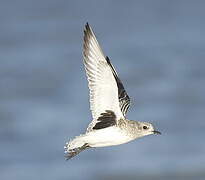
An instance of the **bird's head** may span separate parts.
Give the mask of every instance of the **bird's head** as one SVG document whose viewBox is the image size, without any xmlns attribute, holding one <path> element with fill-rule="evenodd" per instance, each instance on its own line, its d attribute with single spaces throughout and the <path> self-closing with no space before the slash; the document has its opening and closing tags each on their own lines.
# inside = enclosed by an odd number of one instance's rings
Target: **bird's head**
<svg viewBox="0 0 205 180">
<path fill-rule="evenodd" d="M 155 130 L 155 129 L 151 123 L 143 122 L 138 122 L 138 131 L 141 136 L 151 135 L 152 134 L 161 134 L 159 131 Z"/>
</svg>

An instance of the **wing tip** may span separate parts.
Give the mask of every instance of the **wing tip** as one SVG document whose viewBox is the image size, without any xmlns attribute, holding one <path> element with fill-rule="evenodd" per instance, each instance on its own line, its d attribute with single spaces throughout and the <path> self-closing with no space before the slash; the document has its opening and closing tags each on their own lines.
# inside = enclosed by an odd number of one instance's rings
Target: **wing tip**
<svg viewBox="0 0 205 180">
<path fill-rule="evenodd" d="M 87 57 L 87 52 L 88 54 L 89 47 L 91 43 L 91 40 L 93 44 L 94 42 L 94 45 L 99 47 L 100 50 L 100 47 L 97 40 L 95 35 L 91 27 L 87 21 L 84 28 L 83 44 L 83 53 L 84 57 Z"/>
<path fill-rule="evenodd" d="M 88 22 L 86 22 L 84 29 L 84 44 L 86 44 L 91 36 L 92 36 L 92 31 L 90 26 Z"/>
<path fill-rule="evenodd" d="M 87 22 L 86 21 L 85 27 L 89 27 L 89 23 Z"/>
<path fill-rule="evenodd" d="M 92 34 L 92 30 L 88 22 L 86 22 L 84 30 L 84 35 L 86 36 L 88 34 Z"/>
<path fill-rule="evenodd" d="M 84 31 L 87 31 L 90 27 L 88 22 L 86 22 L 85 26 Z"/>
</svg>

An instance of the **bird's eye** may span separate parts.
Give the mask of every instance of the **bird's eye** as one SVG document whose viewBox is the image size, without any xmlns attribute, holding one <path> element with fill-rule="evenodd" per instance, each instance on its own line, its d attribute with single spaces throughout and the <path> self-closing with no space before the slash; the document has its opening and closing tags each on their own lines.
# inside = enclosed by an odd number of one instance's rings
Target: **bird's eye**
<svg viewBox="0 0 205 180">
<path fill-rule="evenodd" d="M 149 128 L 147 126 L 143 126 L 144 131 L 145 130 Z"/>
</svg>

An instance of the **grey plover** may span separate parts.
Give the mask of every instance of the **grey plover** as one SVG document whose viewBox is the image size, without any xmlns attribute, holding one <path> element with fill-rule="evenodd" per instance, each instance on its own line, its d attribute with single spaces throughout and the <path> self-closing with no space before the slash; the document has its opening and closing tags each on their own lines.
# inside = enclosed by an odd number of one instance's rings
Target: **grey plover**
<svg viewBox="0 0 205 180">
<path fill-rule="evenodd" d="M 87 76 L 90 93 L 90 107 L 92 114 L 93 120 L 89 125 L 85 134 L 82 134 L 67 142 L 64 148 L 65 150 L 65 155 L 66 159 L 69 159 L 80 153 L 82 151 L 89 148 L 96 147 L 100 147 L 117 145 L 125 143 L 147 135 L 156 134 L 161 134 L 160 132 L 155 130 L 152 124 L 146 122 L 142 122 L 130 120 L 126 119 L 126 114 L 128 109 L 130 105 L 130 98 L 125 90 L 123 85 L 114 67 L 111 63 L 109 58 L 103 54 L 103 52 L 95 36 L 91 27 L 87 23 L 84 30 L 84 34 L 83 53 L 85 69 Z"/>
</svg>

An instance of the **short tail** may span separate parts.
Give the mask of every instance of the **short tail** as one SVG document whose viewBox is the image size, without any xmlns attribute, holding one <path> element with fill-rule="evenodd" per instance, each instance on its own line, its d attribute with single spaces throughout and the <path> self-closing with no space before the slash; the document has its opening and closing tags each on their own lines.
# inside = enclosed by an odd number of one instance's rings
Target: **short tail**
<svg viewBox="0 0 205 180">
<path fill-rule="evenodd" d="M 68 160 L 77 155 L 84 150 L 90 148 L 89 144 L 83 141 L 83 136 L 79 136 L 75 138 L 69 142 L 68 141 L 64 147 L 65 152 L 65 156 L 66 160 Z"/>
</svg>

